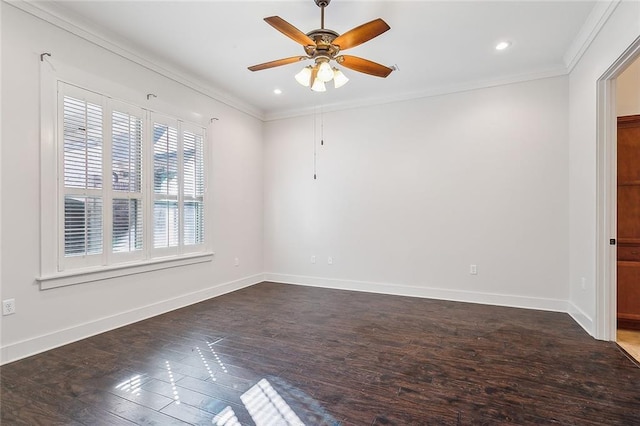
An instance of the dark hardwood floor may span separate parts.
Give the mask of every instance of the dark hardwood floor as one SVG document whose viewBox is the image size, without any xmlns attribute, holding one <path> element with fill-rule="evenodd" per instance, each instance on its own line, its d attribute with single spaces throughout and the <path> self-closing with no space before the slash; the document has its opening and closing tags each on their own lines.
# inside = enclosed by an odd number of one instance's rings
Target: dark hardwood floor
<svg viewBox="0 0 640 426">
<path fill-rule="evenodd" d="M 74 343 L 1 367 L 1 425 L 105 425 L 128 424 L 163 425 L 181 424 L 224 425 L 423 425 L 430 424 L 463 425 L 489 424 L 640 425 L 640 369 L 612 343 L 593 340 L 567 314 L 265 283 Z"/>
</svg>

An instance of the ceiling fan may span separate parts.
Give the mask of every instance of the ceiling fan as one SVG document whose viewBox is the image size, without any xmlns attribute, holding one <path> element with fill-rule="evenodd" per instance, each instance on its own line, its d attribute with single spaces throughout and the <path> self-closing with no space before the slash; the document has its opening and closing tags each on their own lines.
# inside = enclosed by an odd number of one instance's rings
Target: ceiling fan
<svg viewBox="0 0 640 426">
<path fill-rule="evenodd" d="M 382 78 L 387 77 L 395 68 L 385 66 L 369 60 L 354 56 L 341 54 L 342 51 L 358 46 L 380 35 L 390 29 L 389 25 L 383 20 L 379 18 L 354 28 L 341 35 L 332 30 L 324 28 L 324 10 L 329 4 L 331 0 L 314 0 L 317 6 L 321 8 L 321 27 L 306 34 L 278 16 L 263 18 L 267 23 L 291 39 L 303 46 L 306 55 L 280 59 L 248 67 L 249 71 L 257 71 L 285 65 L 311 59 L 316 63 L 306 67 L 296 75 L 296 80 L 304 86 L 308 86 L 315 91 L 326 91 L 324 83 L 333 80 L 336 88 L 345 84 L 349 80 L 336 68 L 331 66 L 330 61 L 334 61 L 349 69 Z"/>
</svg>

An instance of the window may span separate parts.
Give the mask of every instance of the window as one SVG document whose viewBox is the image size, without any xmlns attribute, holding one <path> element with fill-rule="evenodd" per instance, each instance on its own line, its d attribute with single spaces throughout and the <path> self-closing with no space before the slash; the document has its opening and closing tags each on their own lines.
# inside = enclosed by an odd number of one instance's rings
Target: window
<svg viewBox="0 0 640 426">
<path fill-rule="evenodd" d="M 58 82 L 58 172 L 62 176 L 58 180 L 59 227 L 58 232 L 58 271 L 65 271 L 174 257 L 205 251 L 205 196 L 206 178 L 205 133 L 203 128 L 64 83 Z"/>
<path fill-rule="evenodd" d="M 195 127 L 152 113 L 153 153 L 153 247 L 159 251 L 171 252 L 181 245 L 183 251 L 187 252 L 204 243 L 204 190 L 205 186 L 204 159 L 204 134 Z"/>
</svg>

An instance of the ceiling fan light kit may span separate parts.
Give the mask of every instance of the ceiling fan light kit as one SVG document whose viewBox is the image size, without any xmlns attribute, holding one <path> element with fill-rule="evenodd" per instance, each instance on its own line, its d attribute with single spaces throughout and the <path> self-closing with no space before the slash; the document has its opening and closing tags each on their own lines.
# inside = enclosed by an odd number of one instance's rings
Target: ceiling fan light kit
<svg viewBox="0 0 640 426">
<path fill-rule="evenodd" d="M 334 79 L 334 86 L 336 89 L 341 87 L 346 84 L 349 80 L 342 72 L 336 68 L 333 68 L 334 74 L 333 81 Z"/>
<path fill-rule="evenodd" d="M 312 91 L 323 92 L 327 90 L 325 84 L 333 79 L 335 88 L 340 88 L 350 80 L 337 68 L 332 66 L 330 62 L 334 61 L 351 70 L 379 77 L 386 78 L 394 69 L 363 58 L 347 55 L 340 55 L 341 51 L 357 46 L 370 40 L 389 30 L 388 24 L 379 18 L 352 29 L 341 35 L 332 30 L 324 28 L 324 8 L 329 5 L 330 0 L 314 0 L 317 6 L 321 8 L 321 27 L 306 34 L 278 16 L 263 18 L 266 22 L 285 35 L 304 47 L 306 56 L 298 56 L 281 59 L 249 67 L 249 71 L 257 71 L 271 68 L 311 59 L 316 64 L 307 66 L 295 75 L 296 81 L 303 86 L 310 87 Z"/>
<path fill-rule="evenodd" d="M 325 61 L 321 61 L 318 70 L 317 78 L 323 82 L 328 82 L 332 80 L 333 78 L 333 70 L 331 66 L 329 65 L 329 61 L 327 60 Z"/>
<path fill-rule="evenodd" d="M 310 83 L 310 79 L 312 72 L 312 66 L 307 66 L 304 68 L 297 74 L 295 76 L 296 81 L 303 86 L 308 87 L 310 86 L 311 82 Z"/>
<path fill-rule="evenodd" d="M 311 90 L 315 92 L 324 92 L 326 91 L 326 87 L 325 83 L 321 80 L 317 78 L 316 78 L 312 86 L 311 85 Z"/>
</svg>

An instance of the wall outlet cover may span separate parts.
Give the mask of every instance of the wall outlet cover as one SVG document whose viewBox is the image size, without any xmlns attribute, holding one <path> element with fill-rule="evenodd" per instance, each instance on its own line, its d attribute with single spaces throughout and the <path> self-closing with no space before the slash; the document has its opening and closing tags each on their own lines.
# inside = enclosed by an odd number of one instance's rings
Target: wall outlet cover
<svg viewBox="0 0 640 426">
<path fill-rule="evenodd" d="M 15 299 L 7 299 L 2 302 L 3 315 L 10 315 L 15 313 L 16 309 L 15 303 Z"/>
</svg>

